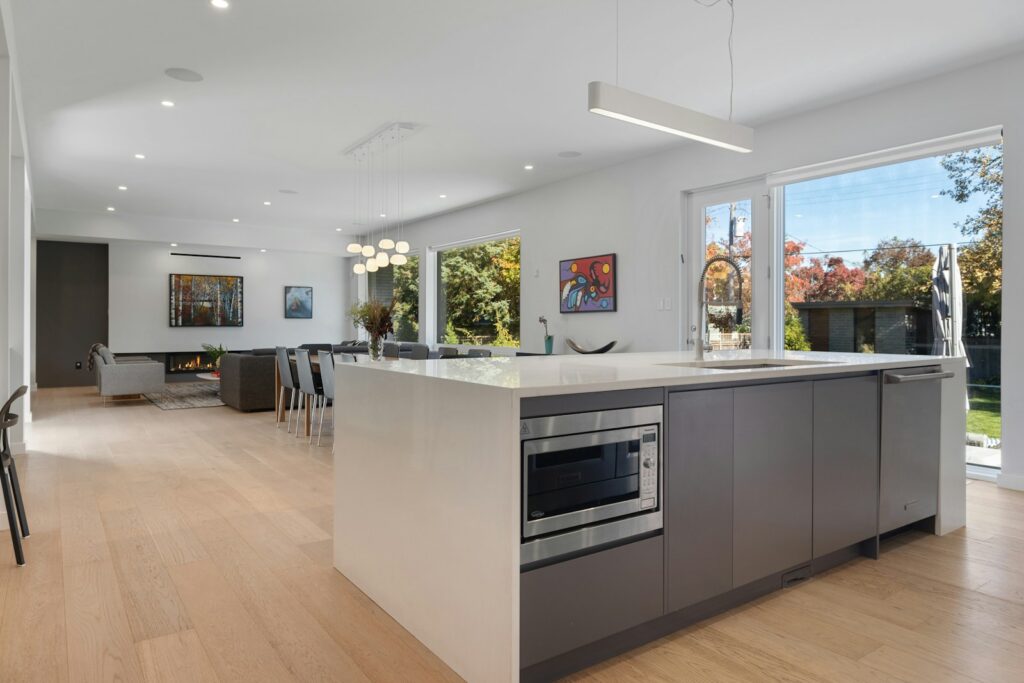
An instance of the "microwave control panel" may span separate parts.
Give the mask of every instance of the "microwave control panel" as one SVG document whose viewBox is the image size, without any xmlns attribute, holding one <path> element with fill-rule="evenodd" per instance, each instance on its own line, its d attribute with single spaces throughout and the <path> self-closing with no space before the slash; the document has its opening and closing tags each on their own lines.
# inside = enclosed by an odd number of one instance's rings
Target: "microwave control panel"
<svg viewBox="0 0 1024 683">
<path fill-rule="evenodd" d="M 658 436 L 658 426 L 650 425 L 641 428 L 640 469 L 640 510 L 656 508 L 658 504 L 659 451 Z"/>
</svg>

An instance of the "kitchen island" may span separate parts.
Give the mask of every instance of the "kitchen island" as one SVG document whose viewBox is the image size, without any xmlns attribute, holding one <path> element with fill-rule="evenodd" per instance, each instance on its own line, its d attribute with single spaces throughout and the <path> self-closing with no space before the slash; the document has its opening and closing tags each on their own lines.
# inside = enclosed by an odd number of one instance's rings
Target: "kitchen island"
<svg viewBox="0 0 1024 683">
<path fill-rule="evenodd" d="M 338 364 L 336 402 L 334 560 L 335 567 L 463 677 L 473 682 L 547 679 L 612 655 L 861 554 L 875 554 L 880 535 L 912 523 L 945 534 L 964 525 L 965 371 L 963 359 L 855 354 L 735 352 L 696 363 L 688 352 L 622 354 Z M 580 510 L 571 502 L 598 486 L 602 505 Z M 603 462 L 607 472 L 587 482 Z"/>
</svg>

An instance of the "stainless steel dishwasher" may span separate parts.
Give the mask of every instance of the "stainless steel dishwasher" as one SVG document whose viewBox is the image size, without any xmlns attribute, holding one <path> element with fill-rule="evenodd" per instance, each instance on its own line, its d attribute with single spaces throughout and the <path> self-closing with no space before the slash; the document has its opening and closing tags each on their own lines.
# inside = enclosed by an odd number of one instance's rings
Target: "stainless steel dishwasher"
<svg viewBox="0 0 1024 683">
<path fill-rule="evenodd" d="M 941 381 L 955 376 L 952 372 L 944 372 L 939 365 L 885 371 L 882 375 L 879 532 L 884 533 L 937 515 L 939 476 L 941 409 Z"/>
</svg>

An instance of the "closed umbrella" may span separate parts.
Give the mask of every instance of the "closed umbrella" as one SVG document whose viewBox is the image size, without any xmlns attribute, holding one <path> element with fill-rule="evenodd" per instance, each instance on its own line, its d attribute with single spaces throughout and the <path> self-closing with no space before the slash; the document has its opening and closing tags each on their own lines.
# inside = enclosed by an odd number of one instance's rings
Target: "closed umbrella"
<svg viewBox="0 0 1024 683">
<path fill-rule="evenodd" d="M 933 320 L 934 339 L 932 351 L 933 355 L 952 357 L 967 357 L 963 341 L 963 293 L 960 272 L 957 261 L 957 249 L 953 244 L 940 246 L 938 256 L 933 267 L 932 286 Z"/>
</svg>

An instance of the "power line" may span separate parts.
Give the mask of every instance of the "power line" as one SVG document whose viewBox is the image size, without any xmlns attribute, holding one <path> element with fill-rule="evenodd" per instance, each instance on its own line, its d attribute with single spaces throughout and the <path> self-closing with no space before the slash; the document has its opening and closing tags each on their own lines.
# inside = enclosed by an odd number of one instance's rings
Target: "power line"
<svg viewBox="0 0 1024 683">
<path fill-rule="evenodd" d="M 801 251 L 785 252 L 785 255 L 799 255 L 803 256 L 826 255 L 831 255 L 847 253 L 857 253 L 904 250 L 917 247 L 927 248 L 945 246 L 952 244 L 957 247 L 978 244 L 977 239 L 972 241 L 954 242 L 945 242 L 930 244 L 917 244 L 894 247 L 870 247 L 855 249 L 819 251 L 815 252 Z"/>
</svg>

